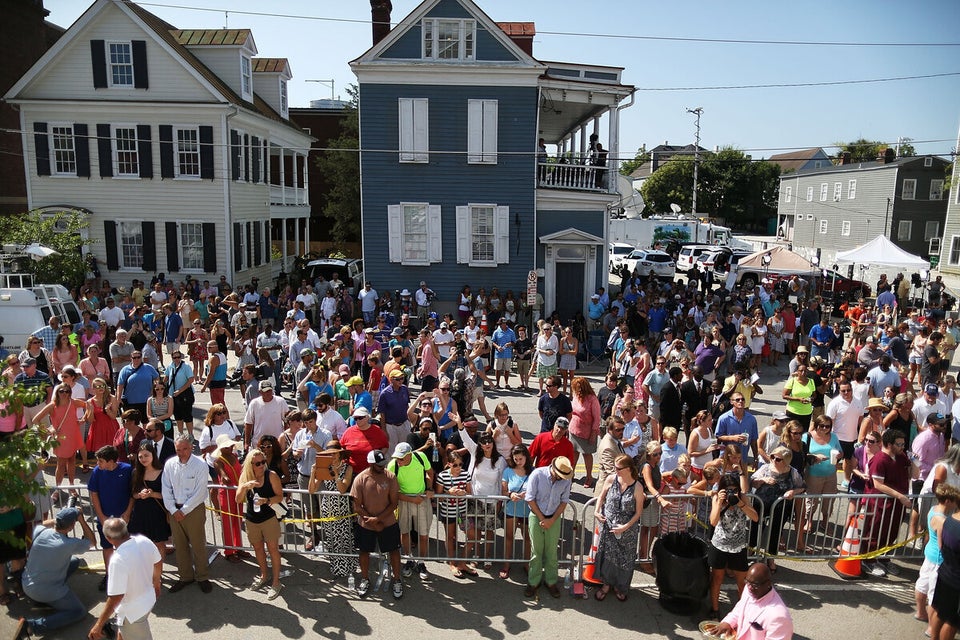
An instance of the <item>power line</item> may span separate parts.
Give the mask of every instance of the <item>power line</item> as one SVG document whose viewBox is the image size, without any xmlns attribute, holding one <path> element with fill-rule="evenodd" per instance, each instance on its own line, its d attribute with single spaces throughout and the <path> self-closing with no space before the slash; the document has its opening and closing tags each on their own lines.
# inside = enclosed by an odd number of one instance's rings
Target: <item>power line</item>
<svg viewBox="0 0 960 640">
<path fill-rule="evenodd" d="M 959 76 L 960 72 L 947 72 L 943 73 L 870 79 L 796 83 L 776 83 L 770 84 L 736 85 L 705 86 L 693 87 L 637 87 L 637 91 L 659 92 L 678 91 L 740 90 L 745 89 L 776 88 L 791 88 L 848 85 L 891 82 L 911 80 Z"/>
<path fill-rule="evenodd" d="M 572 37 L 603 38 L 637 40 L 687 42 L 693 43 L 802 46 L 879 47 L 960 47 L 960 42 L 875 42 L 829 41 L 765 40 L 668 36 L 658 36 L 631 34 L 612 34 L 602 33 L 538 30 L 536 34 Z M 371 20 L 339 18 L 294 14 L 287 14 L 177 5 L 161 3 L 139 2 L 138 5 L 186 10 L 277 18 L 309 20 L 370 25 L 375 23 Z M 384 23 L 392 27 L 399 23 Z"/>
</svg>

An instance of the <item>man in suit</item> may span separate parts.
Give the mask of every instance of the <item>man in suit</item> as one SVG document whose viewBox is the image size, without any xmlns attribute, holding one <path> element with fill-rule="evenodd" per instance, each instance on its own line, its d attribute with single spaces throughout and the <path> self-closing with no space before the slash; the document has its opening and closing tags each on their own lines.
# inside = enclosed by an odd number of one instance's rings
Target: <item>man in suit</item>
<svg viewBox="0 0 960 640">
<path fill-rule="evenodd" d="M 176 454 L 175 444 L 173 440 L 164 436 L 164 426 L 162 422 L 156 419 L 151 419 L 144 427 L 144 432 L 147 440 L 152 440 L 156 449 L 157 458 L 160 464 L 164 464 L 167 460 Z"/>
<path fill-rule="evenodd" d="M 660 414 L 661 432 L 663 427 L 668 426 L 673 426 L 679 430 L 682 426 L 682 408 L 683 402 L 680 391 L 680 382 L 682 378 L 682 368 L 674 366 L 670 368 L 669 372 L 670 380 L 663 388 L 661 393 Z"/>
<path fill-rule="evenodd" d="M 724 382 L 719 379 L 715 379 L 711 384 L 710 391 L 705 408 L 710 412 L 715 424 L 719 417 L 731 408 L 732 404 L 729 399 L 729 392 L 723 392 Z"/>
<path fill-rule="evenodd" d="M 704 378 L 703 372 L 701 367 L 695 365 L 691 370 L 694 379 L 681 383 L 680 389 L 681 401 L 688 406 L 683 427 L 688 441 L 690 434 L 690 419 L 700 411 L 707 408 L 710 394 L 710 387 Z"/>
<path fill-rule="evenodd" d="M 615 471 L 615 458 L 625 452 L 621 443 L 625 428 L 624 419 L 618 416 L 611 416 L 606 419 L 606 433 L 600 441 L 597 449 L 596 458 L 599 467 L 598 474 L 599 481 L 596 483 L 595 494 L 599 495 L 604 484 L 603 480 Z"/>
</svg>

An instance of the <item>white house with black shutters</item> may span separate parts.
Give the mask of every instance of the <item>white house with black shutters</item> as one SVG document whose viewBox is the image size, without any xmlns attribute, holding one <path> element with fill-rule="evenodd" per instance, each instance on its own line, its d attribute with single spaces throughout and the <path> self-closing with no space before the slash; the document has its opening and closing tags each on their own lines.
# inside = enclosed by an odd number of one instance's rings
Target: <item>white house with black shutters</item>
<svg viewBox="0 0 960 640">
<path fill-rule="evenodd" d="M 179 30 L 133 3 L 117 0 L 97 0 L 5 96 L 20 112 L 29 208 L 42 211 L 77 210 L 89 215 L 89 250 L 102 261 L 104 276 L 119 284 L 157 271 L 208 280 L 225 273 L 231 282 L 246 283 L 255 275 L 266 282 L 271 276 L 271 238 L 277 241 L 283 254 L 305 252 L 309 228 L 307 154 L 312 138 L 288 120 L 286 84 L 292 76 L 285 58 L 257 58 L 257 48 L 250 30 Z"/>
</svg>

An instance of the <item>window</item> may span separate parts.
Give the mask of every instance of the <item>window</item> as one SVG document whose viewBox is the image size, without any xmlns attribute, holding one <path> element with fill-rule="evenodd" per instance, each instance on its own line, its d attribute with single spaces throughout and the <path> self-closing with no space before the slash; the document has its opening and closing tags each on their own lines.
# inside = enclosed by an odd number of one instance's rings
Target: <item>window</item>
<svg viewBox="0 0 960 640">
<path fill-rule="evenodd" d="M 829 189 L 828 183 L 822 183 L 820 187 L 820 201 L 824 203 L 827 199 L 828 193 L 828 187 Z"/>
<path fill-rule="evenodd" d="M 851 222 L 846 220 L 841 222 L 841 236 L 850 236 L 851 228 Z"/>
<path fill-rule="evenodd" d="M 855 199 L 857 182 L 854 178 L 848 181 L 848 199 Z"/>
<path fill-rule="evenodd" d="M 826 219 L 821 219 L 819 222 L 819 233 L 821 234 L 825 234 L 827 233 L 828 225 L 828 220 Z"/>
<path fill-rule="evenodd" d="M 474 60 L 474 45 L 476 37 L 476 21 L 471 19 L 439 19 L 425 18 L 422 23 L 423 39 L 423 58 L 435 60 Z"/>
<path fill-rule="evenodd" d="M 912 221 L 906 220 L 902 220 L 898 222 L 897 237 L 897 241 L 907 241 L 911 240 L 912 232 Z"/>
<path fill-rule="evenodd" d="M 916 192 L 916 179 L 906 179 L 903 181 L 902 194 L 901 198 L 904 200 L 914 200 Z"/>
<path fill-rule="evenodd" d="M 287 86 L 287 81 L 283 80 L 280 80 L 280 105 L 281 117 L 287 119 L 289 116 Z"/>
<path fill-rule="evenodd" d="M 941 200 L 943 195 L 943 190 L 944 180 L 931 180 L 930 186 L 929 199 L 937 201 Z"/>
<path fill-rule="evenodd" d="M 250 58 L 241 55 L 241 81 L 242 97 L 249 100 L 252 99 L 252 68 Z"/>
<path fill-rule="evenodd" d="M 834 186 L 833 201 L 837 202 L 841 200 L 842 196 L 842 182 L 836 182 Z"/>
<path fill-rule="evenodd" d="M 816 160 L 813 167 L 818 169 L 822 167 L 823 162 L 819 160 Z"/>
<path fill-rule="evenodd" d="M 183 270 L 204 272 L 204 259 L 203 228 L 202 223 L 181 223 L 179 225 L 179 237 L 182 257 L 181 260 L 181 266 Z"/>
<path fill-rule="evenodd" d="M 139 160 L 136 128 L 131 126 L 113 126 L 113 150 L 114 176 L 139 177 Z"/>
<path fill-rule="evenodd" d="M 402 205 L 402 250 L 404 263 L 427 263 L 427 204 Z"/>
<path fill-rule="evenodd" d="M 175 133 L 175 163 L 176 177 L 200 177 L 199 133 L 197 128 L 176 128 Z"/>
<path fill-rule="evenodd" d="M 960 264 L 960 236 L 953 236 L 951 240 L 950 251 L 948 259 L 949 264 L 954 265 Z"/>
<path fill-rule="evenodd" d="M 120 250 L 120 268 L 140 270 L 143 268 L 143 244 L 142 227 L 140 222 L 118 222 L 117 229 L 119 236 L 118 242 Z"/>
<path fill-rule="evenodd" d="M 787 186 L 785 190 L 785 202 L 788 203 L 792 202 L 792 187 L 788 186 Z"/>
<path fill-rule="evenodd" d="M 428 98 L 399 98 L 399 136 L 400 162 L 411 162 L 426 163 L 429 159 L 429 147 Z"/>
<path fill-rule="evenodd" d="M 468 137 L 467 141 L 468 153 L 467 159 L 468 163 L 497 164 L 498 124 L 498 100 L 468 100 Z"/>
<path fill-rule="evenodd" d="M 814 189 L 812 186 L 808 186 L 810 187 L 807 187 L 806 196 L 806 200 L 807 202 L 811 202 L 813 201 L 814 193 Z"/>
<path fill-rule="evenodd" d="M 924 167 L 928 168 L 933 166 L 933 158 L 931 157 L 925 157 L 924 160 Z"/>
<path fill-rule="evenodd" d="M 130 87 L 134 86 L 134 72 L 131 45 L 131 42 L 111 42 L 109 45 L 109 72 L 110 86 L 117 87 Z"/>
<path fill-rule="evenodd" d="M 932 238 L 939 237 L 939 221 L 934 220 L 925 222 L 924 229 L 924 241 L 927 242 Z"/>
<path fill-rule="evenodd" d="M 77 167 L 73 126 L 69 124 L 51 125 L 53 175 L 77 176 Z"/>
<path fill-rule="evenodd" d="M 472 204 L 464 206 L 458 206 L 456 210 L 457 236 L 457 262 L 474 267 L 495 267 L 509 262 L 509 207 L 492 204 Z"/>
<path fill-rule="evenodd" d="M 392 240 L 398 238 L 401 242 L 389 241 L 389 262 L 407 265 L 426 265 L 442 262 L 442 252 L 441 233 L 442 229 L 441 206 L 424 203 L 403 203 L 388 206 L 388 220 L 387 237 Z"/>
</svg>

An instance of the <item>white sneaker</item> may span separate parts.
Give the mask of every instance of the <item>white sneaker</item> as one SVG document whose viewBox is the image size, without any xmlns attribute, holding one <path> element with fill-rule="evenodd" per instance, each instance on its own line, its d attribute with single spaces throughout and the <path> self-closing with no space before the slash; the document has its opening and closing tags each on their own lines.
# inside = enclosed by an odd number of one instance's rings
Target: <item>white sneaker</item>
<svg viewBox="0 0 960 640">
<path fill-rule="evenodd" d="M 357 586 L 357 590 L 358 596 L 362 598 L 366 596 L 369 592 L 370 588 L 370 583 L 369 579 L 365 578 L 359 582 Z"/>
<path fill-rule="evenodd" d="M 402 580 L 398 579 L 393 581 L 392 586 L 392 594 L 394 599 L 399 599 L 403 597 L 403 587 Z"/>
<path fill-rule="evenodd" d="M 880 563 L 868 562 L 863 562 L 863 572 L 868 575 L 875 577 L 886 577 L 886 572 L 883 567 L 878 564 Z"/>
</svg>

